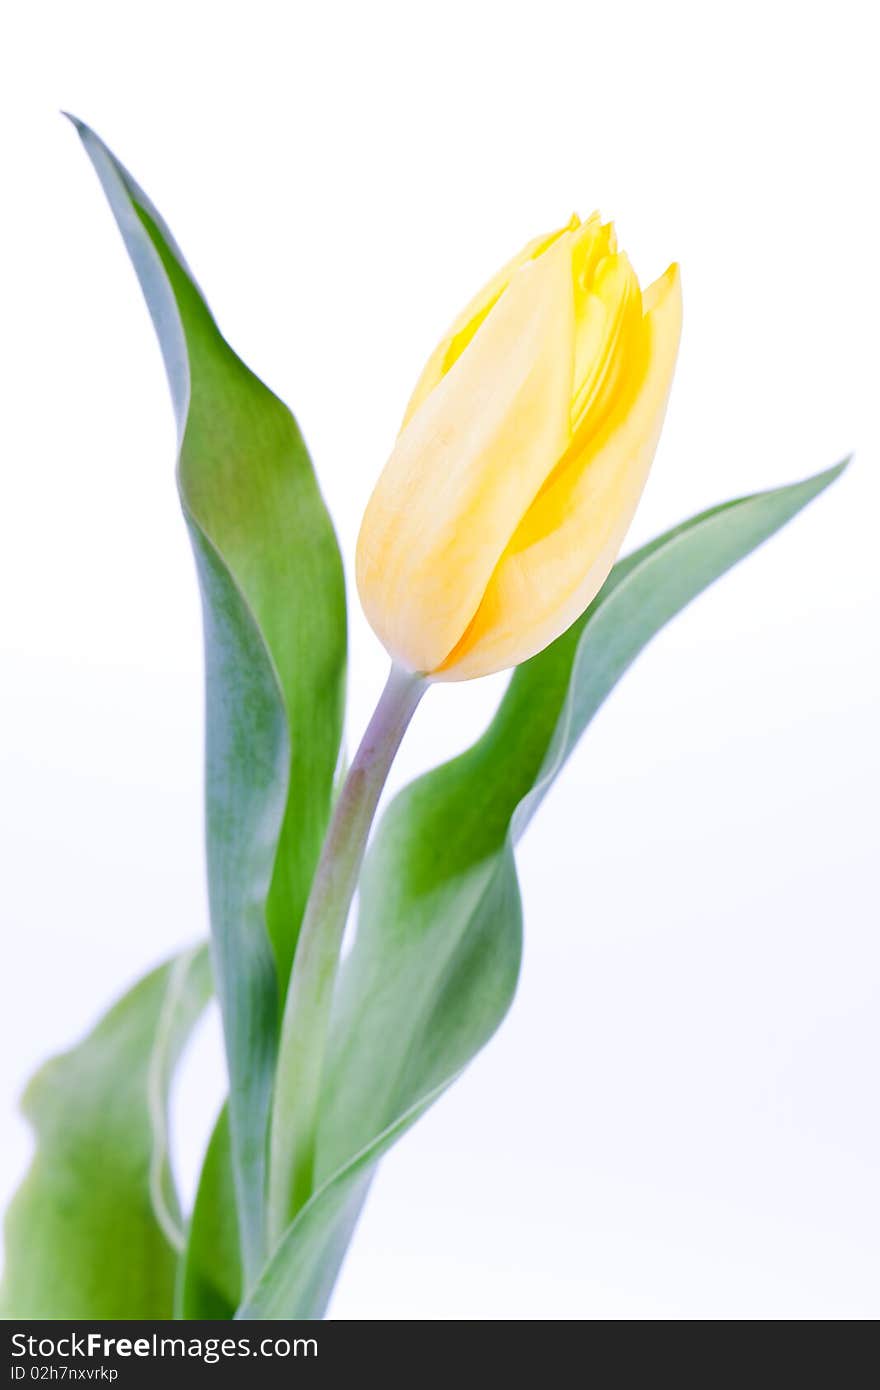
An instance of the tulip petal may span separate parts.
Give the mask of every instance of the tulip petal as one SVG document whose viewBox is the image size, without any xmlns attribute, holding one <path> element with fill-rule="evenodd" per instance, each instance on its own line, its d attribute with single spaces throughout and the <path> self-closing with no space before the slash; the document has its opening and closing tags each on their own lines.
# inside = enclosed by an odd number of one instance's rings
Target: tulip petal
<svg viewBox="0 0 880 1390">
<path fill-rule="evenodd" d="M 493 572 L 527 510 L 570 443 L 574 315 L 570 249 L 565 235 L 542 256 L 521 268 L 457 361 L 404 428 L 367 507 L 358 544 L 357 581 L 366 615 L 392 656 L 412 670 L 433 671 L 460 640 L 477 611 Z"/>
<path fill-rule="evenodd" d="M 633 377 L 623 399 L 607 416 L 597 435 L 590 431 L 585 442 L 575 438 L 568 457 L 554 473 L 524 517 L 491 578 L 477 614 L 458 646 L 432 675 L 439 680 L 469 679 L 516 665 L 540 651 L 571 625 L 590 603 L 606 579 L 628 529 L 646 481 L 661 428 L 676 359 L 681 325 L 681 295 L 678 267 L 674 265 L 643 294 L 644 320 Z"/>
<path fill-rule="evenodd" d="M 576 431 L 584 424 L 594 436 L 620 396 L 622 381 L 633 365 L 629 349 L 642 335 L 643 308 L 639 283 L 624 253 L 605 256 L 597 268 L 587 292 L 576 296 L 576 318 L 575 387 L 572 404 L 572 428 Z"/>
<path fill-rule="evenodd" d="M 427 397 L 460 357 L 519 269 L 530 261 L 538 259 L 564 234 L 581 226 L 576 215 L 567 226 L 533 239 L 495 275 L 489 280 L 458 316 L 427 362 L 407 406 L 402 427 L 406 425 Z"/>
</svg>

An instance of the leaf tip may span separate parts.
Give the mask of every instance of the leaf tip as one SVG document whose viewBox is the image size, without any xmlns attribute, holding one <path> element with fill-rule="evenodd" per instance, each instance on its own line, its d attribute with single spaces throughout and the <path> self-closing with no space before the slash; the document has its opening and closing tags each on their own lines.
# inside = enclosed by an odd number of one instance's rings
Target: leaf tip
<svg viewBox="0 0 880 1390">
<path fill-rule="evenodd" d="M 816 474 L 811 478 L 804 481 L 808 483 L 813 483 L 815 487 L 815 495 L 823 491 L 837 480 L 848 468 L 855 456 L 853 451 L 846 455 L 836 464 Z"/>
<path fill-rule="evenodd" d="M 68 110 L 61 108 L 59 114 L 70 122 L 80 135 L 90 130 L 81 119 Z"/>
</svg>

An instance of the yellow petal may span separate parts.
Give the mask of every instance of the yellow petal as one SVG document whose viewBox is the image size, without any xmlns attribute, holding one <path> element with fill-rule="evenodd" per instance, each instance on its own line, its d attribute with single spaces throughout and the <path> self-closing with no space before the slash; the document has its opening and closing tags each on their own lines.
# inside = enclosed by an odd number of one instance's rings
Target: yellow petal
<svg viewBox="0 0 880 1390">
<path fill-rule="evenodd" d="M 402 428 L 406 425 L 429 394 L 460 357 L 519 269 L 542 255 L 564 234 L 580 226 L 579 219 L 574 215 L 567 226 L 533 239 L 485 285 L 458 316 L 427 362 L 407 406 Z"/>
<path fill-rule="evenodd" d="M 576 339 L 575 346 L 574 394 L 575 400 L 582 392 L 582 388 L 606 337 L 603 311 L 610 296 L 607 292 L 596 295 L 595 282 L 600 270 L 616 252 L 616 240 L 612 224 L 602 224 L 598 214 L 594 213 L 574 233 L 572 239 L 572 265 L 575 299 Z M 573 419 L 577 416 L 573 407 Z"/>
<path fill-rule="evenodd" d="M 619 387 L 623 376 L 631 366 L 627 345 L 638 335 L 643 314 L 640 287 L 625 254 L 610 254 L 603 257 L 595 268 L 588 288 L 576 297 L 576 326 L 575 387 L 572 403 L 572 428 L 576 431 L 583 422 L 595 434 L 619 395 Z"/>
<path fill-rule="evenodd" d="M 477 611 L 487 585 L 517 526 L 569 444 L 574 325 L 570 247 L 564 234 L 543 256 L 522 265 L 463 353 L 435 387 L 401 433 L 366 510 L 358 543 L 357 581 L 365 613 L 391 655 L 412 670 L 433 671 L 456 646 Z"/>
<path fill-rule="evenodd" d="M 681 323 L 681 292 L 677 265 L 672 267 L 643 294 L 644 317 L 637 343 L 629 343 L 628 382 L 598 433 L 574 441 L 571 452 L 530 507 L 493 573 L 478 611 L 466 634 L 433 677 L 446 680 L 469 679 L 513 666 L 538 652 L 568 628 L 596 596 L 616 558 L 646 482 L 662 423 L 677 354 Z"/>
</svg>

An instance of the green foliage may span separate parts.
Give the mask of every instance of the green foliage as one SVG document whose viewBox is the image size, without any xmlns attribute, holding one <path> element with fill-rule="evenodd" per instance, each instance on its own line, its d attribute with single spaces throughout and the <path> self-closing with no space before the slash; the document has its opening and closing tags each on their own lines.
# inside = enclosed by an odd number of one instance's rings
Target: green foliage
<svg viewBox="0 0 880 1390">
<path fill-rule="evenodd" d="M 154 970 L 124 996 L 79 1045 L 46 1063 L 30 1082 L 22 1107 L 36 1134 L 36 1149 L 31 1168 L 7 1212 L 5 1231 L 5 1272 L 0 1307 L 4 1318 L 53 1319 L 159 1319 L 172 1317 L 177 1260 L 184 1237 L 179 1207 L 168 1164 L 166 1107 L 173 1068 L 212 989 L 207 949 L 198 948 Z"/>
<path fill-rule="evenodd" d="M 204 611 L 207 702 L 207 849 L 212 930 L 230 1083 L 230 1132 L 244 1264 L 253 1273 L 263 1258 L 266 1135 L 276 1048 L 278 1003 L 286 990 L 298 929 L 329 814 L 342 727 L 345 638 L 344 586 L 338 548 L 300 432 L 288 408 L 249 371 L 224 340 L 178 247 L 153 204 L 98 137 L 80 122 L 75 123 L 110 204 L 143 290 L 161 345 L 181 439 L 177 482 L 196 557 Z"/>
</svg>

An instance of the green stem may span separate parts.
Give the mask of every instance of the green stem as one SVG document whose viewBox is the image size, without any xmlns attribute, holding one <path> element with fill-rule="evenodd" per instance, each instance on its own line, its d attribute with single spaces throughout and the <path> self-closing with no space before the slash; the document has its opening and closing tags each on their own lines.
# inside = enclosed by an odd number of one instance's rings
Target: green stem
<svg viewBox="0 0 880 1390">
<path fill-rule="evenodd" d="M 333 994 L 343 935 L 376 808 L 396 752 L 427 684 L 424 678 L 394 666 L 339 794 L 320 856 L 299 935 L 283 1019 L 276 1076 L 270 1138 L 268 1225 L 270 1247 L 274 1245 L 312 1192 L 319 1103 Z"/>
</svg>

